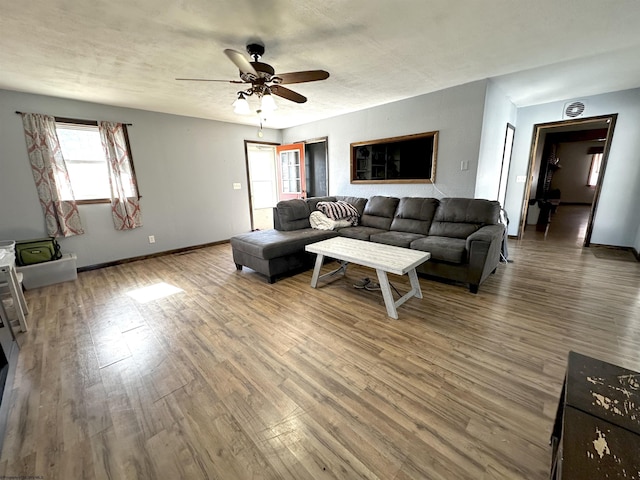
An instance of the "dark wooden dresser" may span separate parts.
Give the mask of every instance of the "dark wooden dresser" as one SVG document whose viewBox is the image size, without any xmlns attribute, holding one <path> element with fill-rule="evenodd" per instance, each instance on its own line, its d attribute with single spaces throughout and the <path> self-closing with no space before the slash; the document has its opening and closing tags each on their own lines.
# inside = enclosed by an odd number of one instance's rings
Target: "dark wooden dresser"
<svg viewBox="0 0 640 480">
<path fill-rule="evenodd" d="M 551 479 L 575 480 L 608 479 L 640 480 L 640 374 L 575 352 L 570 352 L 565 378 L 551 437 L 552 452 Z"/>
</svg>

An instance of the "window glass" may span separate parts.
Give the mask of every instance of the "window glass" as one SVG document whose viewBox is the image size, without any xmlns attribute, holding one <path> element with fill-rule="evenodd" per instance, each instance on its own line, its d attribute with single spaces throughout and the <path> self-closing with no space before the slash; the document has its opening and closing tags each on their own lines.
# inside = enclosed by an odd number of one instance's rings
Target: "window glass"
<svg viewBox="0 0 640 480">
<path fill-rule="evenodd" d="M 598 179 L 600 172 L 603 153 L 598 153 L 593 155 L 592 156 L 591 166 L 587 183 L 587 186 L 597 186 Z"/>
<path fill-rule="evenodd" d="M 89 125 L 78 123 L 56 122 L 56 130 L 62 153 L 69 176 L 75 200 L 87 202 L 103 202 L 111 198 L 111 191 L 107 160 L 102 145 L 98 125 Z M 127 196 L 134 197 L 138 195 L 135 186 L 135 179 L 123 173 L 123 186 Z M 62 200 L 71 200 L 69 193 L 67 197 Z"/>
<path fill-rule="evenodd" d="M 97 126 L 56 123 L 56 129 L 62 152 L 70 179 L 74 195 L 76 200 L 94 200 L 110 198 L 110 189 L 106 158 L 101 143 L 100 135 Z"/>
</svg>

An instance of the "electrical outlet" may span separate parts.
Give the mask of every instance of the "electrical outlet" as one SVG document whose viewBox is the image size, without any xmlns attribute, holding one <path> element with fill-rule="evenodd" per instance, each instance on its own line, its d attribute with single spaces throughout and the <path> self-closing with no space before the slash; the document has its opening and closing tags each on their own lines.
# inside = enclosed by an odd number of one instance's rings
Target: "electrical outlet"
<svg viewBox="0 0 640 480">
<path fill-rule="evenodd" d="M 233 183 L 233 189 L 236 190 L 240 190 L 241 188 L 241 184 L 239 183 Z"/>
<path fill-rule="evenodd" d="M 461 171 L 465 171 L 469 169 L 469 162 L 467 161 L 461 161 Z"/>
<path fill-rule="evenodd" d="M 526 181 L 526 176 L 517 176 L 516 179 L 516 183 L 525 183 Z"/>
<path fill-rule="evenodd" d="M 149 239 L 149 243 L 151 244 L 155 243 L 155 236 L 153 235 L 151 235 L 147 238 Z"/>
</svg>

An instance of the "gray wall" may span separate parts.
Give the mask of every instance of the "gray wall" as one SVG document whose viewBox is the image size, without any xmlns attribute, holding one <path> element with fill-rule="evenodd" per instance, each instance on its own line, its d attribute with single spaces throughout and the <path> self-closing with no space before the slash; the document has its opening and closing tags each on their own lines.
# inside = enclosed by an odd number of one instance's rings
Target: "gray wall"
<svg viewBox="0 0 640 480">
<path fill-rule="evenodd" d="M 551 188 L 561 190 L 561 203 L 578 203 L 591 204 L 595 193 L 595 187 L 589 187 L 586 185 L 589 175 L 592 158 L 588 153 L 589 147 L 595 147 L 602 146 L 603 142 L 570 142 L 558 144 L 557 155 L 561 168 L 556 171 L 552 177 Z"/>
<path fill-rule="evenodd" d="M 591 243 L 626 247 L 639 245 L 640 209 L 637 204 L 640 197 L 640 88 L 577 99 L 585 102 L 586 106 L 585 116 L 590 117 L 617 113 L 618 117 L 594 223 Z M 569 100 L 517 109 L 517 128 L 507 194 L 506 205 L 511 221 L 509 228 L 509 235 L 517 234 L 523 200 L 525 183 L 516 183 L 516 175 L 527 175 L 533 128 L 535 124 L 558 121 L 562 120 L 563 106 Z"/>
<path fill-rule="evenodd" d="M 412 98 L 283 130 L 283 142 L 286 143 L 327 136 L 329 159 L 329 194 L 350 195 L 365 197 L 376 195 L 403 196 L 474 197 L 487 82 L 484 80 Z M 432 131 L 439 130 L 439 139 L 435 187 L 430 184 L 394 184 L 374 185 L 350 184 L 350 143 Z M 469 170 L 461 171 L 461 161 L 469 162 Z"/>
<path fill-rule="evenodd" d="M 77 253 L 79 267 L 97 264 L 180 248 L 229 239 L 234 234 L 250 230 L 249 206 L 244 148 L 244 140 L 258 140 L 257 128 L 207 120 L 102 105 L 0 90 L 0 239 L 27 239 L 45 235 L 44 219 L 35 188 L 26 151 L 21 119 L 14 111 L 34 112 L 74 118 L 117 121 L 134 124 L 129 129 L 131 147 L 142 200 L 143 227 L 130 231 L 120 232 L 113 228 L 109 205 L 83 205 L 79 207 L 86 234 L 79 236 L 60 239 L 63 251 Z M 280 131 L 265 129 L 263 141 L 280 142 Z M 155 235 L 156 244 L 148 244 L 148 235 Z M 241 183 L 241 190 L 233 190 L 233 183 Z"/>
<path fill-rule="evenodd" d="M 491 81 L 487 85 L 482 129 L 482 133 L 475 190 L 475 198 L 497 199 L 500 179 L 507 123 L 516 125 L 516 108 L 495 83 Z"/>
</svg>

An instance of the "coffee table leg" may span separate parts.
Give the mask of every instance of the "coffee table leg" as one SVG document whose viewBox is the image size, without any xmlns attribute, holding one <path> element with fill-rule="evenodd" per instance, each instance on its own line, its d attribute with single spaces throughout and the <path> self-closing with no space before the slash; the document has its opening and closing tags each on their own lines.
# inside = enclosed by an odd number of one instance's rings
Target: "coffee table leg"
<svg viewBox="0 0 640 480">
<path fill-rule="evenodd" d="M 398 315 L 388 279 L 387 272 L 379 269 L 376 269 L 377 274 L 383 297 L 387 311 L 388 315 L 389 316 L 395 319 L 398 319 Z"/>
<path fill-rule="evenodd" d="M 419 281 L 416 270 L 415 269 L 411 269 L 408 273 L 409 278 L 412 289 L 413 295 L 414 297 L 422 299 L 423 297 Z"/>
<path fill-rule="evenodd" d="M 324 259 L 324 255 L 320 254 L 317 254 L 317 256 L 313 273 L 311 281 L 311 287 L 316 288 L 320 274 Z"/>
</svg>

